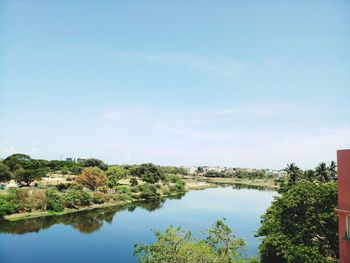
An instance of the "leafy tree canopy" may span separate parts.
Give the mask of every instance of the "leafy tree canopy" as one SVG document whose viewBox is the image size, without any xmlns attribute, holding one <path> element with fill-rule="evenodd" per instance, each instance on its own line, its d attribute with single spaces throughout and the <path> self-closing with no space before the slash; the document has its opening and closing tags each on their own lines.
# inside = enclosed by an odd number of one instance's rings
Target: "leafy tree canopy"
<svg viewBox="0 0 350 263">
<path fill-rule="evenodd" d="M 98 167 L 100 169 L 104 171 L 107 171 L 108 167 L 108 165 L 101 160 L 93 158 L 92 158 L 85 160 L 83 164 L 84 167 Z"/>
<path fill-rule="evenodd" d="M 77 181 L 91 190 L 95 190 L 99 187 L 105 186 L 107 182 L 107 178 L 104 172 L 100 168 L 96 167 L 88 167 L 83 169 L 82 173 L 77 177 Z"/>
<path fill-rule="evenodd" d="M 154 232 L 157 240 L 154 244 L 148 245 L 135 245 L 135 249 L 134 254 L 138 256 L 140 262 L 154 263 L 163 262 L 185 262 L 183 263 L 199 262 L 207 263 L 218 262 L 223 263 L 248 262 L 242 258 L 241 253 L 245 245 L 244 241 L 242 239 L 238 239 L 233 235 L 231 230 L 223 221 L 219 220 L 207 231 L 207 239 L 198 239 L 192 236 L 191 232 L 186 232 L 179 228 L 170 227 L 163 232 Z"/>
<path fill-rule="evenodd" d="M 120 166 L 110 166 L 106 172 L 106 175 L 108 179 L 108 183 L 109 187 L 115 187 L 117 184 L 118 186 L 118 181 L 128 176 L 129 172 L 128 170 Z"/>
<path fill-rule="evenodd" d="M 21 169 L 17 169 L 14 173 L 14 177 L 16 182 L 22 185 L 26 185 L 29 186 L 33 181 L 38 180 L 45 176 L 45 174 L 46 174 L 44 169 L 27 169 L 19 168 Z"/>
<path fill-rule="evenodd" d="M 144 164 L 131 167 L 129 170 L 131 175 L 138 177 L 139 177 L 144 181 L 148 183 L 155 183 L 161 180 L 164 180 L 164 174 L 160 171 L 159 167 L 153 164 L 149 163 L 148 164 Z"/>
<path fill-rule="evenodd" d="M 334 210 L 337 206 L 337 187 L 336 183 L 323 183 L 304 181 L 300 181 L 285 192 L 275 200 L 262 218 L 262 225 L 258 232 L 258 236 L 264 237 L 260 246 L 260 250 L 262 261 L 272 263 L 277 262 L 281 263 L 288 262 L 303 262 L 308 263 L 325 262 L 325 257 L 337 258 L 338 252 L 338 234 L 337 217 Z"/>
<path fill-rule="evenodd" d="M 32 164 L 32 160 L 30 156 L 25 154 L 17 153 L 9 156 L 3 160 L 3 163 L 9 167 L 11 172 L 12 172 L 18 168 L 22 167 L 23 168 L 29 168 Z"/>
<path fill-rule="evenodd" d="M 0 183 L 3 182 L 7 182 L 11 180 L 11 174 L 10 170 L 8 166 L 0 162 Z"/>
</svg>

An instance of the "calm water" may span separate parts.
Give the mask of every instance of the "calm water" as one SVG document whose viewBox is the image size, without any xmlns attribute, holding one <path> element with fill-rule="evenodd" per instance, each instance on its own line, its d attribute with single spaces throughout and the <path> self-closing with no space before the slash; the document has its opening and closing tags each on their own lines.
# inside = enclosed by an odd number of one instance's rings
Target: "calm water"
<svg viewBox="0 0 350 263">
<path fill-rule="evenodd" d="M 133 246 L 136 242 L 149 243 L 155 240 L 151 229 L 164 230 L 168 225 L 181 226 L 186 230 L 190 230 L 195 234 L 200 235 L 200 231 L 207 229 L 215 220 L 225 218 L 227 223 L 238 237 L 245 239 L 248 248 L 247 255 L 256 255 L 259 241 L 253 236 L 260 224 L 260 215 L 264 213 L 277 193 L 273 191 L 250 189 L 236 189 L 232 187 L 221 187 L 199 191 L 191 191 L 180 199 L 175 199 L 155 202 L 122 208 L 102 209 L 57 217 L 49 217 L 9 223 L 0 222 L 0 263 L 30 262 L 36 263 L 45 262 L 137 262 L 133 255 Z"/>
</svg>

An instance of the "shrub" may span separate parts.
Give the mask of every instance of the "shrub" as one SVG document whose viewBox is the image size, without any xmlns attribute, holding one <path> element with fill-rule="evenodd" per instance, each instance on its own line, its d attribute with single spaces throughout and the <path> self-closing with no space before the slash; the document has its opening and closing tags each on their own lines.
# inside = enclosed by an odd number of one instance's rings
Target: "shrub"
<svg viewBox="0 0 350 263">
<path fill-rule="evenodd" d="M 56 212 L 60 212 L 64 210 L 64 206 L 63 199 L 57 190 L 53 189 L 48 189 L 46 192 L 46 200 L 47 210 L 55 211 Z"/>
<path fill-rule="evenodd" d="M 64 205 L 69 208 L 77 208 L 81 206 L 86 206 L 90 205 L 92 201 L 92 197 L 89 193 L 82 190 L 71 190 L 65 194 L 64 197 Z"/>
<path fill-rule="evenodd" d="M 159 197 L 159 194 L 157 192 L 157 188 L 153 185 L 147 184 L 145 184 L 140 186 L 140 192 L 141 190 L 140 198 L 145 199 L 151 199 Z"/>
<path fill-rule="evenodd" d="M 118 185 L 120 186 L 116 186 L 115 189 L 117 193 L 119 193 L 123 194 L 128 193 L 129 195 L 130 191 L 130 188 L 128 186 L 124 185 Z"/>
<path fill-rule="evenodd" d="M 127 177 L 129 171 L 124 168 L 119 166 L 112 166 L 110 167 L 109 167 L 106 173 L 107 179 L 108 177 L 108 186 L 112 188 L 118 185 L 118 181 L 122 179 Z"/>
<path fill-rule="evenodd" d="M 95 193 L 94 194 L 92 198 L 92 202 L 95 204 L 102 204 L 106 202 L 108 198 L 107 197 L 107 196 L 101 193 L 97 192 Z"/>
<path fill-rule="evenodd" d="M 130 178 L 129 182 L 130 180 L 130 185 L 133 186 L 139 185 L 138 184 L 138 182 L 136 178 Z"/>
<path fill-rule="evenodd" d="M 18 212 L 19 212 L 20 206 L 18 203 L 17 199 L 16 190 L 12 190 L 5 194 L 1 194 L 0 197 L 0 218 L 2 218 L 6 215 L 12 214 Z"/>
<path fill-rule="evenodd" d="M 37 210 L 45 210 L 46 206 L 46 190 L 42 189 L 32 188 L 26 188 L 24 189 L 20 189 L 16 190 L 16 198 L 18 202 L 19 205 L 20 203 L 20 209 L 26 211 L 32 211 L 32 209 Z"/>
<path fill-rule="evenodd" d="M 185 183 L 184 182 L 180 180 L 181 181 L 178 181 L 173 185 L 170 186 L 170 192 L 184 192 L 186 191 L 185 187 Z"/>
</svg>

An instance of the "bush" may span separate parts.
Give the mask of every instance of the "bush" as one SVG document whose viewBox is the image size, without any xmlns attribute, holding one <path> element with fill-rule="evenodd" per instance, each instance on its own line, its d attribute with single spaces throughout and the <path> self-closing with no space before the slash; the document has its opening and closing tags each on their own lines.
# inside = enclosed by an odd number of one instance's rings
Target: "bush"
<svg viewBox="0 0 350 263">
<path fill-rule="evenodd" d="M 20 189 L 16 190 L 16 198 L 19 205 L 20 203 L 20 209 L 24 211 L 29 212 L 33 210 L 45 210 L 46 206 L 46 190 L 42 189 L 34 188 L 23 188 L 25 189 Z"/>
<path fill-rule="evenodd" d="M 18 203 L 17 199 L 16 190 L 12 190 L 5 194 L 1 194 L 0 197 L 0 218 L 2 218 L 6 215 L 12 214 L 20 211 L 20 206 Z"/>
<path fill-rule="evenodd" d="M 186 191 L 185 184 L 183 181 L 177 181 L 175 184 L 170 186 L 170 192 L 184 192 Z"/>
<path fill-rule="evenodd" d="M 92 202 L 95 204 L 102 204 L 106 202 L 107 200 L 107 196 L 101 193 L 98 192 L 94 193 L 94 194 L 92 198 Z"/>
<path fill-rule="evenodd" d="M 53 189 L 48 189 L 46 192 L 46 200 L 47 210 L 55 211 L 56 212 L 60 212 L 64 210 L 64 206 L 63 199 L 57 190 Z"/>
<path fill-rule="evenodd" d="M 158 198 L 159 196 L 159 194 L 157 193 L 157 189 L 154 185 L 146 184 L 145 184 L 140 186 L 140 192 L 141 190 L 140 198 L 145 199 L 149 199 Z"/>
<path fill-rule="evenodd" d="M 120 166 L 112 166 L 110 167 L 109 167 L 106 173 L 106 175 L 108 179 L 108 185 L 111 189 L 112 188 L 118 185 L 118 181 L 122 179 L 127 177 L 129 171 Z"/>
<path fill-rule="evenodd" d="M 159 167 L 152 164 L 144 164 L 140 165 L 134 166 L 129 169 L 131 175 L 134 176 L 141 178 L 144 181 L 148 183 L 155 183 L 161 180 L 164 180 L 164 176 L 162 172 L 160 171 Z"/>
<path fill-rule="evenodd" d="M 65 194 L 64 197 L 64 203 L 65 207 L 72 208 L 77 208 L 81 206 L 86 206 L 90 205 L 92 201 L 92 197 L 89 193 L 82 190 L 71 190 Z"/>
<path fill-rule="evenodd" d="M 130 178 L 129 182 L 130 180 L 130 185 L 133 186 L 139 185 L 138 184 L 138 182 L 136 178 Z"/>
</svg>

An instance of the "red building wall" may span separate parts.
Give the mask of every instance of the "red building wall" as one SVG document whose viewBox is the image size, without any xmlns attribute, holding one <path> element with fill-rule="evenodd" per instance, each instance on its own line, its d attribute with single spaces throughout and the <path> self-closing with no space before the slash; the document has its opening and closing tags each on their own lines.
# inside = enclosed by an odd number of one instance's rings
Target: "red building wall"
<svg viewBox="0 0 350 263">
<path fill-rule="evenodd" d="M 338 150 L 337 153 L 338 180 L 338 209 L 337 209 L 339 224 L 339 239 L 340 259 L 340 263 L 350 263 L 350 240 L 344 239 L 346 235 L 346 216 L 350 214 L 350 150 Z"/>
</svg>

